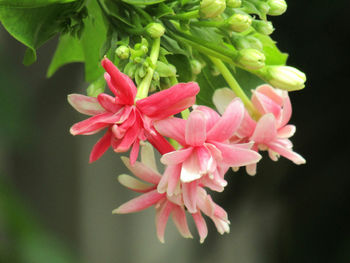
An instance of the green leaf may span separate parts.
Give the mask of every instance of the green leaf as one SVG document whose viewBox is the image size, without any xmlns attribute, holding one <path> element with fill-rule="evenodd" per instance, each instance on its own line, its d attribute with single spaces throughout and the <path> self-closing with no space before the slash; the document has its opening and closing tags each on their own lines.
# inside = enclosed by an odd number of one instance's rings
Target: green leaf
<svg viewBox="0 0 350 263">
<path fill-rule="evenodd" d="M 223 37 L 222 35 L 218 33 L 216 28 L 212 28 L 206 27 L 208 28 L 202 27 L 198 27 L 192 26 L 190 30 L 191 31 L 191 35 L 195 36 L 207 42 L 218 44 L 223 44 Z"/>
<path fill-rule="evenodd" d="M 32 8 L 41 7 L 53 4 L 61 4 L 73 2 L 78 0 L 0 0 L 0 6 L 14 7 L 27 8 Z"/>
<path fill-rule="evenodd" d="M 151 5 L 163 2 L 166 0 L 122 0 L 123 2 L 133 5 L 143 5 L 141 6 L 147 5 Z"/>
<path fill-rule="evenodd" d="M 170 37 L 166 35 L 163 35 L 162 38 L 161 44 L 167 51 L 172 53 L 173 54 L 181 54 L 187 56 L 189 56 L 189 53 L 185 49 L 180 47 L 177 41 Z"/>
<path fill-rule="evenodd" d="M 283 53 L 277 48 L 276 44 L 277 43 L 270 38 L 270 37 L 259 33 L 255 33 L 253 36 L 260 40 L 263 45 L 263 52 L 266 58 L 265 63 L 267 65 L 285 65 L 289 54 Z"/>
<path fill-rule="evenodd" d="M 265 82 L 255 75 L 251 73 L 239 68 L 235 68 L 235 72 L 231 74 L 235 77 L 235 78 L 241 87 L 249 98 L 251 97 L 251 90 L 255 89 L 256 87 L 265 83 Z"/>
<path fill-rule="evenodd" d="M 100 55 L 100 51 L 104 44 L 107 38 L 107 28 L 104 22 L 101 10 L 96 0 L 87 2 L 88 13 L 89 15 L 84 21 L 84 31 L 81 38 L 81 42 L 85 60 L 85 78 L 87 82 L 92 82 L 99 78 L 104 72 L 100 62 L 101 58 Z"/>
<path fill-rule="evenodd" d="M 167 5 L 163 3 L 160 3 L 157 7 L 156 11 L 155 9 L 155 13 L 154 15 L 158 18 L 160 18 L 167 15 L 171 15 L 175 14 L 173 9 L 171 8 Z"/>
<path fill-rule="evenodd" d="M 175 66 L 177 70 L 178 78 L 179 82 L 188 82 L 192 80 L 192 71 L 190 63 L 188 57 L 184 55 L 176 54 L 178 55 L 167 55 L 166 57 L 169 63 L 174 65 Z"/>
<path fill-rule="evenodd" d="M 41 7 L 30 8 L 26 7 L 17 7 L 4 5 L 0 5 L 0 20 L 6 30 L 16 39 L 25 45 L 29 48 L 25 55 L 24 62 L 27 66 L 36 60 L 36 55 L 35 50 L 56 34 L 62 29 L 65 19 L 79 7 L 81 1 L 63 4 L 54 4 Z"/>
<path fill-rule="evenodd" d="M 47 77 L 51 77 L 60 67 L 66 64 L 76 62 L 84 62 L 84 55 L 82 47 L 81 42 L 80 40 L 68 34 L 65 34 L 60 37 L 57 49 L 56 50 L 47 72 Z"/>
</svg>

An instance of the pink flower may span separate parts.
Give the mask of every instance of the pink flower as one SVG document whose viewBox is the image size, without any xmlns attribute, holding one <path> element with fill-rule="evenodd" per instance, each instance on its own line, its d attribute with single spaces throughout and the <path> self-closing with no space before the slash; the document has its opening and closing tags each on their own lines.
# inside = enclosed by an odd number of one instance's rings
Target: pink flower
<svg viewBox="0 0 350 263">
<path fill-rule="evenodd" d="M 152 122 L 155 120 L 159 120 L 178 113 L 192 105 L 195 101 L 195 97 L 199 90 L 197 83 L 180 83 L 168 89 L 154 94 L 146 98 L 135 101 L 137 90 L 131 79 L 116 68 L 111 61 L 105 58 L 102 62 L 102 66 L 106 69 L 105 78 L 114 97 L 104 93 L 99 94 L 97 98 L 76 94 L 72 94 L 68 96 L 69 103 L 78 111 L 91 117 L 72 126 L 70 132 L 74 135 L 87 135 L 94 134 L 106 128 L 107 130 L 103 137 L 95 144 L 90 155 L 90 162 L 97 161 L 110 146 L 117 152 L 127 152 L 131 147 L 130 158 L 132 164 L 137 159 L 140 140 L 145 140 L 149 137 L 162 154 L 172 149 L 166 141 L 154 130 Z"/>
<path fill-rule="evenodd" d="M 271 159 L 277 162 L 279 155 L 281 155 L 297 164 L 301 164 L 305 163 L 305 159 L 301 156 L 292 150 L 293 145 L 289 139 L 294 134 L 296 129 L 294 125 L 288 124 L 292 113 L 291 103 L 287 91 L 278 90 L 268 85 L 262 85 L 257 87 L 252 96 L 252 103 L 262 116 L 256 121 L 251 118 L 246 111 L 241 127 L 237 131 L 236 136 L 231 137 L 231 141 L 235 142 L 239 141 L 244 142 L 254 141 L 253 149 L 257 151 L 262 150 L 267 150 Z M 216 91 L 214 95 L 214 103 L 217 107 L 219 111 L 223 111 L 229 100 L 234 98 L 236 96 L 228 89 L 222 89 Z M 248 174 L 252 175 L 256 175 L 256 164 L 251 164 L 246 167 Z"/>
<path fill-rule="evenodd" d="M 113 213 L 122 214 L 137 212 L 152 206 L 156 207 L 156 226 L 158 239 L 164 244 L 164 233 L 169 216 L 171 215 L 176 226 L 181 235 L 186 238 L 192 238 L 192 235 L 188 227 L 182 195 L 182 189 L 180 188 L 178 193 L 170 196 L 165 193 L 159 193 L 156 188 L 162 178 L 157 170 L 152 147 L 150 144 L 145 143 L 141 149 L 141 162 L 135 162 L 132 166 L 127 157 L 122 157 L 123 162 L 134 175 L 145 182 L 139 180 L 128 175 L 120 175 L 118 179 L 121 184 L 130 189 L 137 192 L 142 193 L 142 195 L 131 200 L 125 203 L 113 211 Z M 217 228 L 219 233 L 229 232 L 229 223 L 226 212 L 219 206 L 213 202 L 213 201 L 203 188 L 198 188 L 196 195 L 198 212 L 191 214 L 194 220 L 200 237 L 201 244 L 206 237 L 208 232 L 206 224 L 202 216 L 202 212 L 212 219 Z"/>
<path fill-rule="evenodd" d="M 168 165 L 168 168 L 161 180 L 158 186 L 158 191 L 162 193 L 165 192 L 170 196 L 179 188 L 180 181 L 183 194 L 184 203 L 190 213 L 197 213 L 197 188 L 203 186 L 208 187 L 216 191 L 222 191 L 224 186 L 228 183 L 223 179 L 228 166 L 243 166 L 258 162 L 261 157 L 257 152 L 250 150 L 251 144 L 229 144 L 228 140 L 236 131 L 239 127 L 243 117 L 244 111 L 244 106 L 240 100 L 236 99 L 230 103 L 222 117 L 212 109 L 202 106 L 198 107 L 190 113 L 188 120 L 179 119 L 174 117 L 158 121 L 154 124 L 159 133 L 167 137 L 173 138 L 183 146 L 182 149 L 164 154 L 161 159 L 162 163 Z"/>
</svg>

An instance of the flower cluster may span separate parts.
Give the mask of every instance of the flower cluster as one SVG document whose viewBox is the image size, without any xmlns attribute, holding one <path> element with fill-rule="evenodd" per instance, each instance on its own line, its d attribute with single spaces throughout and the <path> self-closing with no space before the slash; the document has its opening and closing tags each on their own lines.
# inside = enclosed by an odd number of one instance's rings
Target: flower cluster
<svg viewBox="0 0 350 263">
<path fill-rule="evenodd" d="M 70 130 L 73 135 L 83 134 L 88 135 L 107 130 L 104 135 L 93 148 L 90 157 L 90 162 L 97 160 L 110 146 L 117 152 L 125 152 L 130 149 L 130 158 L 122 157 L 124 164 L 139 179 L 126 175 L 119 176 L 119 182 L 128 188 L 143 194 L 118 207 L 112 212 L 120 214 L 136 212 L 152 206 L 156 207 L 156 227 L 159 240 L 164 243 L 164 232 L 170 214 L 181 235 L 187 238 L 193 237 L 187 225 L 186 211 L 192 216 L 202 243 L 207 235 L 207 226 L 202 214 L 209 217 L 214 223 L 219 233 L 229 232 L 229 222 L 226 211 L 213 201 L 208 191 L 222 192 L 227 184 L 225 174 L 230 167 L 235 168 L 245 166 L 248 174 L 255 175 L 257 162 L 261 159 L 260 150 L 268 150 L 270 158 L 276 161 L 280 155 L 285 157 L 299 165 L 306 161 L 292 150 L 292 144 L 289 139 L 295 131 L 295 126 L 288 124 L 291 116 L 291 105 L 287 91 L 277 90 L 267 84 L 254 89 L 251 101 L 259 116 L 250 116 L 241 99 L 236 97 L 233 92 L 227 89 L 217 89 L 212 100 L 221 114 L 208 107 L 194 105 L 199 88 L 195 82 L 178 84 L 145 98 L 136 98 L 137 90 L 132 80 L 116 68 L 106 57 L 101 64 L 106 69 L 105 78 L 114 96 L 102 93 L 95 98 L 76 94 L 69 95 L 68 99 L 72 106 L 80 112 L 91 117 L 74 125 Z M 162 155 L 161 163 L 165 165 L 165 172 L 161 175 L 157 169 L 153 151 L 153 146 Z M 193 106 L 186 119 L 173 116 Z M 137 161 L 140 145 L 141 144 L 141 162 Z M 147 139 L 152 144 L 146 143 Z"/>
</svg>

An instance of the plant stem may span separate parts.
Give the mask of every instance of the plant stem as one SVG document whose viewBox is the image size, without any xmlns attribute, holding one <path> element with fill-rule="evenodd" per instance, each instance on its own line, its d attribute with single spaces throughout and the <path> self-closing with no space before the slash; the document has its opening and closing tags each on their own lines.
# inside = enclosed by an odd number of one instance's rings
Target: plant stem
<svg viewBox="0 0 350 263">
<path fill-rule="evenodd" d="M 180 20 L 188 20 L 194 18 L 198 18 L 199 16 L 199 10 L 192 10 L 194 11 L 190 11 L 185 13 L 176 14 L 171 16 L 167 16 L 165 17 L 169 19 Z"/>
<path fill-rule="evenodd" d="M 152 80 L 155 68 L 156 63 L 158 59 L 160 47 L 160 38 L 155 38 L 153 42 L 150 57 L 150 59 L 153 65 L 150 66 L 146 75 L 143 79 L 138 88 L 136 96 L 136 100 L 144 98 L 146 98 L 148 95 L 149 88 Z"/>
<path fill-rule="evenodd" d="M 241 98 L 241 99 L 248 111 L 254 119 L 258 118 L 260 114 L 259 114 L 250 100 L 240 86 L 229 70 L 224 63 L 220 60 L 216 58 L 209 56 L 209 57 L 214 64 L 218 69 L 230 87 L 234 92 L 237 97 Z"/>
<path fill-rule="evenodd" d="M 193 21 L 189 23 L 191 24 L 190 25 L 205 27 L 214 27 L 219 28 L 225 25 L 226 24 L 225 21 Z"/>
</svg>

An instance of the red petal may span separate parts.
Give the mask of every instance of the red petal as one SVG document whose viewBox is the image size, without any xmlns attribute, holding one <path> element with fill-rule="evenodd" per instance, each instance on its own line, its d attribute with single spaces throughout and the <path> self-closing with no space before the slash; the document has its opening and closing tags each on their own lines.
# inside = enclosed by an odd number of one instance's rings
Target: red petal
<svg viewBox="0 0 350 263">
<path fill-rule="evenodd" d="M 110 146 L 111 144 L 111 140 L 112 134 L 109 129 L 105 134 L 94 146 L 90 154 L 90 157 L 89 162 L 91 163 L 99 159 L 107 150 Z"/>
</svg>

